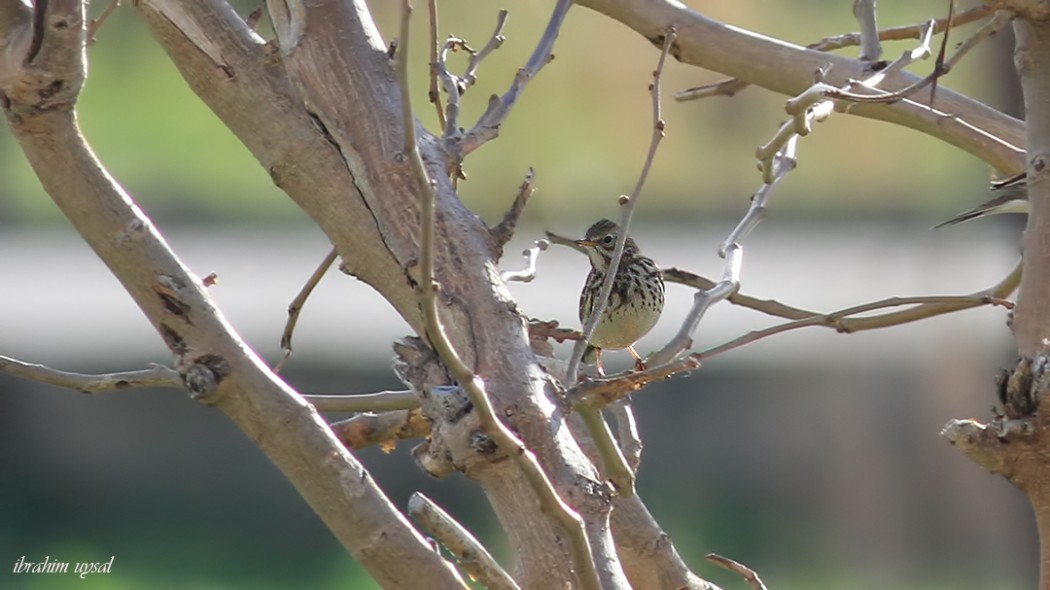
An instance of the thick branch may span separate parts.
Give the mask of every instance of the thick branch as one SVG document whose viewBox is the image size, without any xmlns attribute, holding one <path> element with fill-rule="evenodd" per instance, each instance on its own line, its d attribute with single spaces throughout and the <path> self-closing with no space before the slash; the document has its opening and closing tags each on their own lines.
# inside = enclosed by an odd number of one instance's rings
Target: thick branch
<svg viewBox="0 0 1050 590">
<path fill-rule="evenodd" d="M 408 506 L 409 514 L 437 539 L 455 556 L 458 563 L 467 571 L 471 578 L 479 582 L 488 590 L 518 590 L 518 585 L 495 560 L 491 555 L 470 532 L 440 507 L 421 493 L 417 492 L 410 497 Z"/>
<path fill-rule="evenodd" d="M 1050 338 L 1050 238 L 1050 171 L 1050 110 L 1046 106 L 1050 101 L 1050 74 L 1045 66 L 1050 61 L 1050 22 L 1035 22 L 1016 19 L 1014 26 L 1017 43 L 1014 62 L 1023 88 L 1027 126 L 1027 189 L 1030 209 L 1024 241 L 1024 278 L 1015 315 L 1014 329 L 1019 355 L 1033 358 L 1042 348 L 1044 339 Z"/>
</svg>

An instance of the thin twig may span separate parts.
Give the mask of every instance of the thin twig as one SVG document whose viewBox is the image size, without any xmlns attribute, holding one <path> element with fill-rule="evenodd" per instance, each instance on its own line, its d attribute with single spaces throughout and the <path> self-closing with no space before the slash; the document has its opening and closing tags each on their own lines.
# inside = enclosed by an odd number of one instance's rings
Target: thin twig
<svg viewBox="0 0 1050 590">
<path fill-rule="evenodd" d="M 750 568 L 734 560 L 712 553 L 704 557 L 709 561 L 723 568 L 741 575 L 753 590 L 767 590 L 766 586 L 757 574 Z"/>
<path fill-rule="evenodd" d="M 946 17 L 934 20 L 934 34 L 938 34 L 946 30 L 950 24 L 951 28 L 956 28 L 987 17 L 993 13 L 993 9 L 985 5 L 978 6 L 954 15 L 950 19 Z M 916 39 L 921 39 L 925 32 L 927 22 L 887 28 L 879 31 L 879 41 L 890 41 Z M 821 51 L 828 51 L 860 45 L 861 35 L 858 31 L 821 39 L 823 40 L 807 45 L 806 48 Z"/>
<path fill-rule="evenodd" d="M 666 59 L 676 36 L 673 26 L 666 31 L 663 45 L 656 68 L 653 72 L 653 81 L 649 87 L 652 101 L 652 131 L 649 148 L 639 177 L 631 194 L 620 199 L 621 211 L 621 221 L 616 243 L 602 286 L 591 313 L 583 327 L 584 340 L 577 342 L 573 349 L 566 375 L 566 384 L 571 387 L 575 383 L 578 373 L 579 366 L 587 345 L 608 303 L 622 256 L 633 215 L 637 202 L 654 160 L 657 148 L 665 134 L 665 123 L 662 118 L 661 99 L 661 76 Z"/>
<path fill-rule="evenodd" d="M 418 409 L 359 414 L 345 420 L 334 422 L 329 426 L 335 435 L 348 449 L 360 449 L 380 444 L 384 451 L 391 451 L 398 440 L 423 438 L 431 435 L 431 427 L 429 422 Z"/>
<path fill-rule="evenodd" d="M 416 142 L 407 71 L 407 48 L 411 11 L 410 0 L 403 0 L 401 35 L 404 45 L 399 55 L 397 71 L 402 94 L 402 114 L 405 140 L 404 149 L 417 179 L 422 197 L 421 283 L 420 296 L 427 336 L 438 355 L 467 394 L 485 431 L 517 465 L 537 495 L 542 510 L 553 518 L 563 529 L 568 538 L 576 572 L 582 587 L 591 590 L 600 590 L 601 585 L 590 546 L 581 517 L 560 497 L 540 465 L 534 453 L 523 444 L 512 431 L 500 421 L 485 391 L 483 382 L 462 360 L 445 333 L 438 312 L 434 266 L 434 212 L 436 196 L 436 186 L 428 176 Z"/>
<path fill-rule="evenodd" d="M 552 12 L 551 17 L 543 34 L 528 62 L 517 73 L 508 90 L 502 96 L 492 98 L 485 112 L 471 129 L 458 139 L 456 149 L 459 161 L 485 143 L 497 137 L 501 126 L 529 81 L 535 77 L 543 67 L 553 59 L 553 47 L 567 13 L 573 4 L 573 0 L 558 0 Z"/>
<path fill-rule="evenodd" d="M 179 373 L 173 369 L 159 364 L 150 364 L 148 369 L 100 374 L 84 374 L 57 370 L 41 364 L 28 363 L 9 357 L 0 355 L 0 372 L 25 379 L 76 390 L 86 394 L 94 394 L 152 387 L 184 387 Z"/>
<path fill-rule="evenodd" d="M 431 63 L 432 83 L 436 89 L 436 79 L 440 78 L 444 90 L 448 98 L 445 114 L 446 118 L 443 123 L 443 136 L 446 142 L 454 143 L 463 138 L 463 132 L 458 123 L 461 96 L 477 81 L 476 74 L 481 62 L 492 52 L 502 46 L 505 39 L 502 33 L 509 13 L 504 9 L 499 12 L 494 32 L 484 47 L 479 51 L 474 50 L 462 39 L 451 37 L 443 44 L 441 50 L 437 53 L 435 40 L 435 58 Z M 448 54 L 461 49 L 471 54 L 465 74 L 461 77 L 454 74 L 448 69 Z M 458 178 L 463 155 L 452 158 L 453 168 L 458 172 L 454 178 Z"/>
<path fill-rule="evenodd" d="M 628 466 L 630 467 L 633 473 L 637 474 L 640 465 L 643 446 L 640 434 L 630 401 L 629 396 L 617 401 L 609 406 L 617 425 L 617 439 Z"/>
<path fill-rule="evenodd" d="M 414 492 L 408 503 L 408 513 L 428 532 L 432 535 L 454 555 L 458 564 L 464 569 L 473 580 L 490 590 L 516 590 L 520 587 L 495 560 L 492 556 L 472 534 L 439 506 L 419 492 Z"/>
<path fill-rule="evenodd" d="M 1014 14 L 1009 11 L 1001 10 L 995 12 L 993 18 L 983 25 L 962 43 L 956 49 L 951 58 L 944 62 L 942 69 L 945 74 L 952 69 L 964 56 L 981 42 L 994 36 L 1006 25 L 1013 20 Z"/>
<path fill-rule="evenodd" d="M 374 412 L 418 408 L 421 402 L 415 392 L 409 391 L 386 391 L 364 394 L 325 395 L 317 394 L 307 394 L 302 396 L 308 401 L 320 412 Z"/>
<path fill-rule="evenodd" d="M 503 32 L 509 12 L 505 9 L 501 9 L 498 14 L 495 30 L 486 44 L 481 50 L 471 52 L 471 57 L 463 77 L 466 84 L 465 89 L 473 86 L 476 82 L 476 74 L 481 62 L 491 53 L 495 50 L 500 48 L 505 40 Z"/>
<path fill-rule="evenodd" d="M 818 315 L 818 312 L 808 310 L 787 305 L 771 299 L 761 299 L 737 292 L 731 295 L 727 299 L 730 303 L 764 313 L 768 315 L 790 319 L 801 319 Z M 674 282 L 692 287 L 699 290 L 705 290 L 713 288 L 717 283 L 712 280 L 678 268 L 662 269 L 665 282 Z"/>
<path fill-rule="evenodd" d="M 840 332 L 847 333 L 859 331 L 855 328 L 851 329 L 841 323 L 850 316 L 874 310 L 907 305 L 936 304 L 925 317 L 986 305 L 998 305 L 1012 309 L 1014 304 L 1009 300 L 986 296 L 920 296 L 918 297 L 894 297 L 874 302 L 859 305 L 834 312 L 753 331 L 726 343 L 692 355 L 696 360 L 705 360 L 722 353 L 773 335 L 804 327 L 821 326 L 833 328 Z M 881 325 L 873 327 L 885 327 Z"/>
<path fill-rule="evenodd" d="M 693 346 L 692 337 L 707 310 L 717 303 L 732 296 L 739 290 L 743 256 L 742 243 L 765 216 L 766 204 L 781 180 L 796 167 L 797 135 L 792 135 L 773 159 L 774 172 L 772 182 L 763 185 L 753 196 L 748 210 L 720 247 L 719 255 L 725 259 L 721 280 L 709 289 L 699 290 L 694 296 L 693 304 L 677 333 L 665 346 L 651 355 L 647 361 L 655 367 L 670 362 Z"/>
<path fill-rule="evenodd" d="M 435 107 L 437 115 L 439 127 L 444 129 L 446 124 L 445 114 L 441 104 L 438 86 L 437 73 L 438 48 L 439 44 L 438 37 L 439 26 L 438 9 L 436 0 L 428 0 L 430 32 L 430 86 L 428 92 L 428 99 Z"/>
<path fill-rule="evenodd" d="M 450 37 L 442 46 L 432 70 L 440 80 L 447 97 L 444 116 L 443 135 L 446 141 L 458 139 L 462 135 L 458 119 L 460 108 L 460 100 L 465 88 L 465 82 L 449 70 L 447 66 L 448 52 L 459 46 L 465 46 L 465 42 L 457 38 Z M 457 162 L 454 167 L 458 168 L 459 164 Z"/>
<path fill-rule="evenodd" d="M 289 359 L 293 351 L 292 344 L 292 339 L 299 316 L 306 301 L 316 287 L 319 282 L 327 272 L 338 257 L 337 250 L 333 247 L 312 274 L 297 295 L 289 305 L 288 310 L 288 318 L 281 338 L 280 345 L 284 355 L 274 368 L 274 372 L 279 372 Z"/>
<path fill-rule="evenodd" d="M 798 136 L 796 135 L 788 140 L 782 148 L 773 158 L 773 181 L 762 185 L 752 197 L 750 206 L 745 215 L 724 241 L 719 250 L 720 256 L 725 257 L 726 250 L 733 244 L 739 244 L 743 242 L 764 218 L 767 210 L 766 205 L 776 187 L 797 165 L 797 144 Z"/>
<path fill-rule="evenodd" d="M 523 252 L 526 262 L 526 268 L 515 271 L 505 271 L 501 272 L 501 279 L 506 282 L 516 281 L 521 282 L 530 282 L 535 278 L 537 270 L 536 265 L 539 253 L 546 250 L 549 245 L 548 241 L 543 239 L 535 241 L 533 246 Z"/>
<path fill-rule="evenodd" d="M 511 206 L 498 225 L 490 229 L 490 234 L 499 251 L 498 259 L 502 253 L 502 248 L 512 237 L 519 219 L 534 191 L 535 170 L 530 167 Z"/>
<path fill-rule="evenodd" d="M 932 83 L 927 108 L 933 109 L 937 89 L 938 79 L 948 71 L 945 67 L 945 58 L 951 30 L 950 25 L 944 32 L 933 71 L 928 77 L 932 77 Z M 954 13 L 955 5 L 955 0 L 949 0 L 948 5 L 948 14 L 949 22 Z"/>
<path fill-rule="evenodd" d="M 96 36 L 98 31 L 104 23 L 119 5 L 121 0 L 110 0 L 109 2 L 97 18 L 90 21 L 87 28 L 87 38 L 86 45 L 89 47 L 96 42 Z"/>
<path fill-rule="evenodd" d="M 824 89 L 826 97 L 850 102 L 867 103 L 893 103 L 908 97 L 928 86 L 932 86 L 930 97 L 931 105 L 936 91 L 936 84 L 939 79 L 950 72 L 961 59 L 981 42 L 994 36 L 1014 18 L 1010 11 L 997 11 L 993 17 L 963 42 L 949 58 L 944 58 L 948 36 L 947 30 L 942 41 L 934 71 L 925 77 L 902 89 L 891 92 L 879 91 L 873 94 L 859 94 L 838 88 L 828 87 Z M 874 82 L 865 81 L 858 84 L 869 90 Z M 879 75 L 885 75 L 885 71 Z"/>
</svg>

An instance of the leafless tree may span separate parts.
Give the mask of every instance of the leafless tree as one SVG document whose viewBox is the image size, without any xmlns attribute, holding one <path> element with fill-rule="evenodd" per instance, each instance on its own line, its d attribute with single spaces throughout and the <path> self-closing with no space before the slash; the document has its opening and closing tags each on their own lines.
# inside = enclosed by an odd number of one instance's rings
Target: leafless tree
<svg viewBox="0 0 1050 590">
<path fill-rule="evenodd" d="M 226 413 L 277 465 L 341 542 L 384 588 L 464 587 L 460 568 L 492 588 L 712 588 L 690 571 L 632 488 L 637 457 L 625 395 L 656 379 L 695 369 L 699 360 L 768 334 L 754 334 L 709 351 L 692 353 L 692 333 L 710 306 L 724 299 L 791 320 L 769 333 L 815 324 L 848 331 L 888 326 L 978 305 L 1001 304 L 1021 284 L 1012 324 L 1021 361 L 1001 387 L 1004 411 L 986 424 L 953 420 L 944 435 L 981 465 L 1015 483 L 1032 499 L 1043 547 L 1041 588 L 1050 588 L 1050 490 L 1046 457 L 1047 410 L 1039 403 L 1048 384 L 1046 341 L 1050 326 L 1050 211 L 1050 109 L 1050 33 L 1050 7 L 1034 0 L 1003 0 L 923 25 L 878 31 L 874 0 L 854 2 L 861 33 L 803 48 L 726 26 L 674 1 L 644 0 L 556 0 L 548 28 L 506 92 L 492 98 L 485 113 L 471 125 L 459 120 L 459 100 L 486 55 L 500 45 L 503 19 L 461 76 L 449 71 L 443 56 L 460 42 L 433 43 L 431 95 L 443 127 L 434 133 L 417 123 L 405 99 L 408 28 L 424 22 L 405 5 L 399 45 L 382 40 L 363 0 L 339 2 L 267 1 L 276 37 L 268 41 L 252 30 L 259 17 L 242 17 L 223 1 L 133 0 L 132 6 L 195 92 L 326 234 L 346 270 L 378 291 L 418 334 L 398 344 L 398 372 L 410 390 L 347 399 L 302 396 L 286 384 L 243 343 L 206 294 L 209 282 L 184 267 L 155 227 L 97 159 L 78 131 L 75 106 L 87 73 L 87 46 L 101 23 L 88 21 L 85 0 L 25 0 L 0 3 L 0 102 L 11 130 L 49 195 L 131 295 L 173 354 L 175 365 L 122 374 L 85 377 L 0 357 L 0 370 L 88 391 L 152 384 L 184 386 L 192 398 Z M 672 59 L 732 77 L 724 83 L 683 93 L 681 99 L 730 93 L 751 84 L 787 96 L 789 119 L 757 153 L 763 174 L 750 211 L 724 243 L 725 271 L 717 282 L 668 270 L 667 277 L 697 287 L 696 302 L 675 338 L 649 358 L 647 369 L 601 379 L 577 379 L 583 340 L 545 324 L 529 325 L 508 294 L 503 280 L 528 278 L 530 272 L 501 274 L 498 262 L 531 189 L 528 178 L 503 223 L 488 228 L 457 198 L 456 187 L 462 159 L 495 137 L 528 83 L 549 60 L 562 20 L 569 9 L 595 11 L 622 23 L 654 44 L 653 64 Z M 1022 266 L 985 291 L 967 296 L 893 299 L 821 315 L 738 294 L 743 242 L 776 185 L 792 170 L 801 135 L 836 111 L 913 128 L 971 153 L 1006 175 L 1026 171 L 1031 205 Z M 483 488 L 509 540 L 518 568 L 508 576 L 463 528 L 421 496 L 408 509 L 458 560 L 454 565 L 434 549 L 377 487 L 351 449 L 393 437 L 428 437 L 413 451 L 421 467 L 437 477 L 459 469 Z M 1016 63 L 1025 92 L 1026 124 L 938 84 L 939 78 L 971 47 L 1012 21 L 1017 39 Z M 953 52 L 942 42 L 933 75 L 921 79 L 903 67 L 938 51 L 933 39 L 954 21 L 981 20 L 982 26 Z M 917 49 L 889 63 L 880 60 L 880 38 L 917 38 Z M 567 337 L 580 341 L 569 362 L 551 358 L 548 339 Z M 317 412 L 333 409 L 378 411 L 329 426 Z M 656 64 L 651 159 L 661 134 L 659 71 Z M 645 175 L 622 204 L 624 226 L 629 224 Z M 599 412 L 610 403 L 620 419 L 615 441 Z M 757 575 L 729 559 L 714 558 L 762 588 Z M 851 42 L 863 48 L 860 60 L 829 52 Z M 858 318 L 857 313 L 899 306 L 906 309 Z"/>
</svg>

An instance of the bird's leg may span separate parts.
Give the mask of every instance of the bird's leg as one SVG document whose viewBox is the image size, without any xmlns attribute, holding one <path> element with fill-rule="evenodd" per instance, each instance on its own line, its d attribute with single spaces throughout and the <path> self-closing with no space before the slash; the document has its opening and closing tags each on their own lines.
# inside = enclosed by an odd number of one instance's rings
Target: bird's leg
<svg viewBox="0 0 1050 590">
<path fill-rule="evenodd" d="M 647 368 L 643 360 L 636 351 L 633 347 L 633 345 L 628 345 L 627 349 L 636 360 L 635 366 L 636 370 L 642 371 Z"/>
<path fill-rule="evenodd" d="M 596 354 L 596 360 L 597 372 L 599 377 L 605 377 L 606 375 L 603 367 L 601 358 L 602 354 L 602 348 L 595 348 Z"/>
</svg>

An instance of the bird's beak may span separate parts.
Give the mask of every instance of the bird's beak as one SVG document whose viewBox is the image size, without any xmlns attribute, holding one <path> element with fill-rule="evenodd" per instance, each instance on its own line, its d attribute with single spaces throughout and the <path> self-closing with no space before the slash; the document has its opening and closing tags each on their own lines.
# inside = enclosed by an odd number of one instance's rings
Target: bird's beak
<svg viewBox="0 0 1050 590">
<path fill-rule="evenodd" d="M 575 240 L 574 244 L 581 247 L 595 247 L 599 244 L 597 241 L 589 240 Z"/>
</svg>

